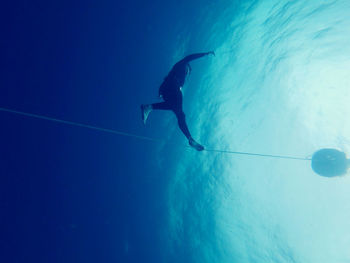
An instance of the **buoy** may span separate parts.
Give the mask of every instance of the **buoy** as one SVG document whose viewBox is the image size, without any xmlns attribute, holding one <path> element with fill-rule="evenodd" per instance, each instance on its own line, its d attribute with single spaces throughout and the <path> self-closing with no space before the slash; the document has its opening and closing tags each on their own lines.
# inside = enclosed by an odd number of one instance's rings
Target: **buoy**
<svg viewBox="0 0 350 263">
<path fill-rule="evenodd" d="M 312 159 L 312 167 L 313 171 L 322 176 L 328 177 L 332 177 L 339 176 L 346 174 L 350 164 L 350 160 L 346 158 L 346 154 L 336 149 L 330 149 L 326 148 L 318 151 L 313 154 Z"/>
</svg>

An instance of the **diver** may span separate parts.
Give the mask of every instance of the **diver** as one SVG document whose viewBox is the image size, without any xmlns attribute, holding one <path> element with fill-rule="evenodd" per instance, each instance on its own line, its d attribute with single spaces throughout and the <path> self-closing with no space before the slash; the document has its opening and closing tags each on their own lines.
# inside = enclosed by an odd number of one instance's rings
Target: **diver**
<svg viewBox="0 0 350 263">
<path fill-rule="evenodd" d="M 183 98 L 181 90 L 185 82 L 187 75 L 189 75 L 191 71 L 191 68 L 189 64 L 190 61 L 200 58 L 204 56 L 211 55 L 215 56 L 214 50 L 209 52 L 192 54 L 187 56 L 178 62 L 173 66 L 171 70 L 165 78 L 159 89 L 159 95 L 165 102 L 158 103 L 141 105 L 142 119 L 145 125 L 149 114 L 153 110 L 169 110 L 173 111 L 177 118 L 179 127 L 188 140 L 190 146 L 194 148 L 199 151 L 203 151 L 204 147 L 195 141 L 192 137 L 190 133 L 186 122 L 185 117 L 182 106 L 183 102 Z"/>
</svg>

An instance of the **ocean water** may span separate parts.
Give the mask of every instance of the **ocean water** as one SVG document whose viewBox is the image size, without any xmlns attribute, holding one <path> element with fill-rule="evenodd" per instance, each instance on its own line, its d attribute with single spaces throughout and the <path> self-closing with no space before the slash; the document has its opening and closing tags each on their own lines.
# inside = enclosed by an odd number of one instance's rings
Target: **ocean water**
<svg viewBox="0 0 350 263">
<path fill-rule="evenodd" d="M 334 147 L 349 152 L 348 136 L 350 128 L 346 120 L 349 113 L 349 66 L 350 20 L 347 15 L 350 11 L 350 3 L 346 1 L 243 1 L 235 4 L 230 3 L 218 14 L 214 6 L 204 17 L 208 16 L 210 21 L 204 20 L 203 26 L 208 30 L 202 36 L 206 49 L 215 48 L 217 56 L 204 63 L 209 63 L 188 83 L 185 98 L 193 104 L 188 107 L 190 123 L 200 141 L 211 148 L 308 157 L 319 148 Z M 304 161 L 280 160 L 207 153 L 201 154 L 191 151 L 184 153 L 175 150 L 178 156 L 169 184 L 169 211 L 168 222 L 171 233 L 170 247 L 175 255 L 184 248 L 187 262 L 350 262 L 350 233 L 348 229 L 350 216 L 348 176 L 330 179 L 315 175 L 310 168 L 310 163 Z"/>
<path fill-rule="evenodd" d="M 158 87 L 174 63 L 191 53 L 215 50 L 216 56 L 205 57 L 191 63 L 192 71 L 183 90 L 185 114 L 193 137 L 209 149 L 293 156 L 307 158 L 320 148 L 337 148 L 350 154 L 349 92 L 350 48 L 350 2 L 345 0 L 323 1 L 310 0 L 294 1 L 146 1 L 135 0 L 127 2 L 62 1 L 55 3 L 22 1 L 8 4 L 2 11 L 1 68 L 2 66 L 0 107 L 36 114 L 159 139 L 155 142 L 117 135 L 18 115 L 0 111 L 1 128 L 0 245 L 0 262 L 245 262 L 350 263 L 350 180 L 348 175 L 332 178 L 319 177 L 312 170 L 309 161 L 280 159 L 209 152 L 197 152 L 187 147 L 187 143 L 177 126 L 175 117 L 169 112 L 152 112 L 146 127 L 140 120 L 140 103 L 156 102 Z"/>
</svg>

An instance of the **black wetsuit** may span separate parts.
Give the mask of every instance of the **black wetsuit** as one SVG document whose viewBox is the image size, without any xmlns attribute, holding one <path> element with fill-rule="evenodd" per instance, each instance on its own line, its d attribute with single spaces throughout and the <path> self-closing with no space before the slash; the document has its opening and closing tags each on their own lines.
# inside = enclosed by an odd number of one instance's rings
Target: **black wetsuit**
<svg viewBox="0 0 350 263">
<path fill-rule="evenodd" d="M 183 111 L 183 102 L 182 93 L 180 88 L 185 84 L 186 77 L 190 72 L 191 69 L 189 63 L 192 60 L 199 58 L 208 54 L 209 53 L 199 53 L 197 54 L 193 54 L 186 57 L 180 61 L 175 64 L 167 76 L 164 80 L 159 89 L 159 94 L 164 100 L 164 102 L 152 104 L 152 109 L 165 110 L 170 110 L 174 112 L 177 118 L 179 127 L 186 137 L 190 140 L 191 136 L 187 124 L 186 125 L 185 115 Z"/>
</svg>

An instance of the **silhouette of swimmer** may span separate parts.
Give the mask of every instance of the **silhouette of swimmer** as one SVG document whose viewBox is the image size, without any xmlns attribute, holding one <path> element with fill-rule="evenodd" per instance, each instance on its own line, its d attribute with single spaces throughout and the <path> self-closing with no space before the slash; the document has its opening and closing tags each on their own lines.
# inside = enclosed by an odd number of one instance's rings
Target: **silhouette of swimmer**
<svg viewBox="0 0 350 263">
<path fill-rule="evenodd" d="M 204 147 L 195 141 L 192 137 L 190 133 L 185 119 L 185 115 L 183 111 L 183 101 L 181 89 L 185 82 L 187 75 L 191 72 L 191 68 L 189 64 L 190 61 L 209 55 L 214 55 L 216 54 L 212 51 L 204 53 L 198 53 L 187 56 L 178 62 L 173 66 L 171 70 L 165 78 L 159 89 L 159 96 L 163 98 L 164 102 L 158 103 L 141 105 L 142 119 L 145 124 L 149 114 L 153 110 L 169 110 L 173 111 L 177 118 L 179 127 L 188 140 L 189 141 L 189 145 L 199 151 L 204 150 Z"/>
<path fill-rule="evenodd" d="M 340 176 L 346 174 L 348 169 L 350 165 L 350 160 L 346 158 L 345 153 L 335 149 L 330 149 L 326 148 L 318 151 L 313 154 L 312 159 L 312 169 L 318 174 L 322 176 L 329 177 Z"/>
</svg>

